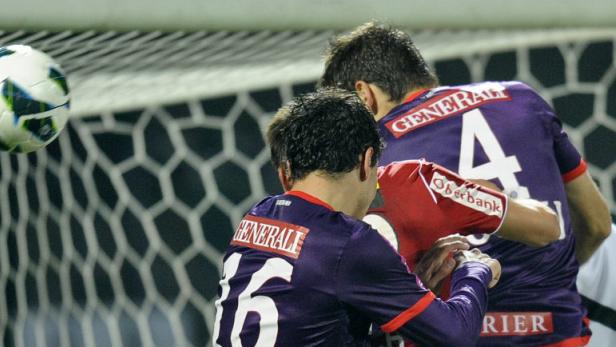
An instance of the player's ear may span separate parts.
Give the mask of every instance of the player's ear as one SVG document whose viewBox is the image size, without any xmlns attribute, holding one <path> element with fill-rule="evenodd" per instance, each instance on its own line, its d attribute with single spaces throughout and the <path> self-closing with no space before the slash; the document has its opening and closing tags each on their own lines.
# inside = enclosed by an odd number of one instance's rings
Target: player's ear
<svg viewBox="0 0 616 347">
<path fill-rule="evenodd" d="M 359 80 L 355 84 L 355 89 L 357 94 L 367 107 L 374 113 L 376 106 L 376 101 L 374 93 L 367 82 Z"/>
<path fill-rule="evenodd" d="M 289 164 L 290 163 L 286 162 L 282 164 L 284 165 L 279 166 L 277 172 L 278 170 L 278 174 L 279 180 L 285 192 L 291 190 L 292 188 L 292 180 L 290 177 L 290 169 Z"/>
<path fill-rule="evenodd" d="M 364 151 L 361 156 L 360 163 L 360 180 L 363 181 L 367 180 L 373 167 L 372 162 L 374 154 L 374 148 L 370 147 Z"/>
</svg>

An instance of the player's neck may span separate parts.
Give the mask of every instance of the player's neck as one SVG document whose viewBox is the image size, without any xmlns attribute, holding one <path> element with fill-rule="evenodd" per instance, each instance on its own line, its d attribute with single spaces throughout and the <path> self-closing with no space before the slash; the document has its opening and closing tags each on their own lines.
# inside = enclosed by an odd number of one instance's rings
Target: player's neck
<svg viewBox="0 0 616 347">
<path fill-rule="evenodd" d="M 353 177 L 351 173 L 345 174 L 339 178 L 334 179 L 315 173 L 311 173 L 305 178 L 293 184 L 292 190 L 297 191 L 301 191 L 315 197 L 331 206 L 335 211 L 339 211 L 356 218 L 361 219 L 366 212 L 362 202 L 365 199 L 363 190 L 357 185 L 357 178 Z"/>
<path fill-rule="evenodd" d="M 377 109 L 373 111 L 375 115 L 375 120 L 378 121 L 390 113 L 392 109 L 405 102 L 410 97 L 418 92 L 426 89 L 425 87 L 421 87 L 410 90 L 406 93 L 402 99 L 404 101 L 400 102 L 391 101 L 389 95 L 384 93 L 374 93 Z"/>
<path fill-rule="evenodd" d="M 383 101 L 383 102 L 378 105 L 380 105 L 374 116 L 376 121 L 378 121 L 387 115 L 392 109 L 398 105 L 398 103 L 386 101 Z"/>
<path fill-rule="evenodd" d="M 377 86 L 373 84 L 369 84 L 370 96 L 371 97 L 364 100 L 369 108 L 373 113 L 376 121 L 378 121 L 389 113 L 392 109 L 399 104 L 394 101 L 392 101 L 389 95 L 383 90 Z"/>
</svg>

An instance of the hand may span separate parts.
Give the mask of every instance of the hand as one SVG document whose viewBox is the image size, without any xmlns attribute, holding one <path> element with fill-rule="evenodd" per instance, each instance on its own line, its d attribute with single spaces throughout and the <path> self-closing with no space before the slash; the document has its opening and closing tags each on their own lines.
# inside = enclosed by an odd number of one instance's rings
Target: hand
<svg viewBox="0 0 616 347">
<path fill-rule="evenodd" d="M 494 287 L 498 282 L 500 278 L 501 272 L 501 266 L 498 260 L 492 258 L 486 254 L 482 253 L 479 249 L 476 248 L 469 251 L 465 250 L 456 253 L 455 258 L 459 263 L 458 267 L 467 262 L 473 261 L 482 263 L 489 266 L 491 270 L 492 274 L 492 279 L 488 285 L 488 289 Z"/>
<path fill-rule="evenodd" d="M 430 249 L 425 254 L 415 266 L 414 271 L 425 285 L 434 292 L 438 292 L 442 280 L 450 274 L 454 270 L 456 263 L 451 254 L 461 250 L 466 250 L 470 248 L 469 244 L 466 238 L 458 234 L 454 234 L 438 239 Z"/>
</svg>

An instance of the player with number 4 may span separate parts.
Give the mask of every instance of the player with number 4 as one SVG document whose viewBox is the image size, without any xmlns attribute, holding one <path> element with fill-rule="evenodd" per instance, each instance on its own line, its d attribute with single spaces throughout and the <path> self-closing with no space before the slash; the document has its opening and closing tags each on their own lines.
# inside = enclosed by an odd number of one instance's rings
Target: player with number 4
<svg viewBox="0 0 616 347">
<path fill-rule="evenodd" d="M 480 238 L 469 237 L 470 242 L 503 263 L 501 283 L 490 291 L 488 311 L 483 323 L 479 346 L 579 346 L 587 343 L 590 333 L 584 318 L 585 312 L 575 285 L 579 262 L 586 261 L 610 231 L 610 217 L 606 204 L 586 170 L 586 164 L 569 140 L 553 110 L 534 90 L 521 82 L 486 82 L 456 86 L 441 86 L 406 32 L 369 23 L 333 40 L 326 55 L 326 67 L 320 82 L 321 86 L 334 86 L 357 92 L 367 106 L 373 111 L 386 145 L 379 165 L 386 165 L 392 162 L 423 158 L 441 165 L 468 179 L 489 180 L 510 197 L 521 199 L 532 198 L 547 204 L 558 213 L 560 224 L 559 241 L 543 247 L 533 247 L 501 237 L 486 235 Z M 413 243 L 407 239 L 431 239 L 429 219 L 422 230 L 401 227 L 396 230 L 379 218 L 379 229 L 395 233 L 401 254 L 408 257 L 402 243 Z M 383 190 L 389 189 L 391 195 L 402 194 L 394 187 L 388 187 L 380 180 Z M 532 237 L 532 230 L 522 228 L 517 235 Z"/>
</svg>

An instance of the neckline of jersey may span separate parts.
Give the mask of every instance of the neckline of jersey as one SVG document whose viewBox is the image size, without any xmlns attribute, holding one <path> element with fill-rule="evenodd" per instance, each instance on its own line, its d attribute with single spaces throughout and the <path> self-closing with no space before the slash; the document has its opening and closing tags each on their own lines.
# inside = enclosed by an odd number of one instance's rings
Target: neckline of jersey
<svg viewBox="0 0 616 347">
<path fill-rule="evenodd" d="M 405 104 L 411 102 L 416 99 L 427 91 L 428 91 L 428 88 L 422 88 L 411 93 L 401 104 Z"/>
<path fill-rule="evenodd" d="M 290 195 L 298 197 L 311 203 L 314 204 L 322 206 L 332 211 L 335 211 L 333 207 L 327 203 L 314 196 L 302 191 L 292 190 L 293 191 L 288 191 L 284 194 L 286 195 Z"/>
<path fill-rule="evenodd" d="M 388 113 L 388 114 L 383 117 L 378 121 L 379 123 L 387 121 L 393 115 L 397 115 L 398 110 L 400 110 L 403 106 L 412 102 L 416 100 L 430 90 L 430 88 L 423 88 L 417 90 L 413 92 L 404 100 L 399 104 L 392 108 Z"/>
</svg>

